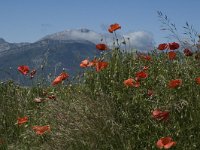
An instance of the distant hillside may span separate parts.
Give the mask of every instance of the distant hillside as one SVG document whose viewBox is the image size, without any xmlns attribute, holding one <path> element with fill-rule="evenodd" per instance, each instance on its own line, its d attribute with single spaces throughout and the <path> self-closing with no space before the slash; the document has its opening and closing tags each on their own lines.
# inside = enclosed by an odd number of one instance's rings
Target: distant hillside
<svg viewBox="0 0 200 150">
<path fill-rule="evenodd" d="M 22 44 L 9 43 L 4 40 L 0 40 L 1 51 L 0 52 L 0 80 L 14 79 L 15 80 L 24 82 L 24 79 L 21 74 L 17 71 L 17 67 L 21 65 L 27 65 L 31 68 L 37 69 L 37 73 L 46 77 L 51 73 L 53 77 L 57 75 L 64 69 L 72 76 L 78 73 L 82 69 L 78 66 L 82 60 L 88 57 L 92 59 L 94 56 L 99 54 L 95 48 L 95 44 L 89 41 L 83 40 L 70 40 L 70 38 L 67 40 L 62 40 L 43 38 L 43 39 L 34 43 L 20 43 Z M 42 71 L 41 65 L 45 67 Z"/>
<path fill-rule="evenodd" d="M 0 80 L 13 79 L 19 81 L 19 80 L 23 81 L 24 80 L 21 76 L 17 70 L 18 65 L 27 65 L 31 68 L 38 69 L 38 74 L 42 74 L 39 72 L 41 71 L 45 78 L 50 72 L 53 76 L 60 73 L 63 68 L 73 76 L 77 74 L 80 70 L 79 63 L 84 59 L 88 57 L 92 59 L 94 56 L 99 54 L 94 45 L 100 42 L 105 42 L 108 46 L 113 47 L 113 35 L 108 33 L 102 34 L 96 32 L 88 29 L 83 28 L 81 29 L 75 29 L 67 30 L 47 35 L 39 40 L 33 43 L 10 43 L 0 37 Z M 134 32 L 122 36 L 117 34 L 122 49 L 132 52 L 136 50 L 134 49 L 147 51 L 153 47 L 153 39 L 150 33 L 143 32 Z M 43 70 L 41 70 L 41 65 L 45 66 Z M 127 43 L 126 47 L 123 43 Z"/>
</svg>

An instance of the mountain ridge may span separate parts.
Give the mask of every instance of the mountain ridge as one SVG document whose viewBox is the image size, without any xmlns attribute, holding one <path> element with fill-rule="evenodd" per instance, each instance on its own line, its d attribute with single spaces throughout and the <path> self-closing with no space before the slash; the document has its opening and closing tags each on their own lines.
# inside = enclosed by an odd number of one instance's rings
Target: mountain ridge
<svg viewBox="0 0 200 150">
<path fill-rule="evenodd" d="M 72 76 L 76 75 L 82 70 L 79 65 L 83 59 L 90 58 L 92 59 L 100 53 L 97 51 L 94 43 L 88 40 L 80 39 L 76 40 L 72 39 L 65 40 L 55 39 L 44 38 L 40 40 L 33 43 L 9 43 L 4 40 L 0 46 L 7 46 L 7 48 L 2 51 L 1 48 L 0 55 L 0 80 L 9 80 L 9 79 L 17 81 L 21 83 L 24 82 L 21 74 L 17 71 L 17 67 L 21 65 L 27 65 L 31 68 L 37 70 L 37 74 L 43 74 L 46 78 L 50 74 L 53 76 L 55 76 L 62 72 L 63 68 Z M 41 66 L 44 66 L 44 69 L 41 69 Z"/>
</svg>

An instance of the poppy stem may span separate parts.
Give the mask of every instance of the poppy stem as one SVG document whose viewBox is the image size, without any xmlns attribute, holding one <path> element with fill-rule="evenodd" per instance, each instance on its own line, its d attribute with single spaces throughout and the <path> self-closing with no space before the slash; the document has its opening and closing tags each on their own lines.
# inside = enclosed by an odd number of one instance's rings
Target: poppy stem
<svg viewBox="0 0 200 150">
<path fill-rule="evenodd" d="M 120 47 L 120 46 L 117 36 L 116 32 L 114 30 L 114 33 L 118 47 Z"/>
</svg>

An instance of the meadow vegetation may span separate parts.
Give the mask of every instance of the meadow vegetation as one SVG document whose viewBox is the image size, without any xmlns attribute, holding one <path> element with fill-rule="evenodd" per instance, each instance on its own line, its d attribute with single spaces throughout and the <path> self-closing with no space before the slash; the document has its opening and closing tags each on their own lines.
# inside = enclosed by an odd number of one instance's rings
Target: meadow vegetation
<svg viewBox="0 0 200 150">
<path fill-rule="evenodd" d="M 195 52 L 175 42 L 165 43 L 161 44 L 149 53 L 133 52 L 122 51 L 123 47 L 121 47 L 116 35 L 116 31 L 121 28 L 119 24 L 112 24 L 108 30 L 115 39 L 115 45 L 111 50 L 105 43 L 100 43 L 97 47 L 101 53 L 101 58 L 84 59 L 80 64 L 84 71 L 82 75 L 75 78 L 76 83 L 70 81 L 71 76 L 64 72 L 59 75 L 52 81 L 52 85 L 46 86 L 40 84 L 30 87 L 23 87 L 12 81 L 4 82 L 0 83 L 0 149 L 8 149 L 21 150 L 25 149 L 42 150 L 87 149 L 118 150 L 152 150 L 161 148 L 183 150 L 198 150 L 200 146 L 200 68 L 200 59 L 198 50 Z M 20 68 L 18 68 L 23 77 L 29 75 L 26 67 Z M 33 73 L 33 80 L 37 73 Z"/>
</svg>

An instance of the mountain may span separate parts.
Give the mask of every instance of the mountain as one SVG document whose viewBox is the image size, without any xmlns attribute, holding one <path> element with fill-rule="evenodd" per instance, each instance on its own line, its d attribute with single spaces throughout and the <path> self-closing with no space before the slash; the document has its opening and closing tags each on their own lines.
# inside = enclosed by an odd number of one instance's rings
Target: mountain
<svg viewBox="0 0 200 150">
<path fill-rule="evenodd" d="M 2 38 L 0 38 L 0 44 L 6 43 L 6 41 Z"/>
<path fill-rule="evenodd" d="M 32 69 L 37 69 L 37 75 L 40 76 L 42 75 L 45 79 L 50 73 L 53 78 L 62 72 L 63 68 L 69 73 L 71 77 L 78 74 L 81 70 L 79 65 L 82 60 L 86 58 L 92 59 L 100 53 L 97 51 L 93 42 L 79 38 L 70 37 L 70 35 L 65 35 L 66 38 L 61 39 L 58 33 L 51 35 L 47 36 L 36 42 L 32 43 L 9 43 L 2 39 L 0 39 L 0 48 L 1 46 L 0 55 L 0 80 L 4 80 L 11 79 L 15 80 L 19 82 L 26 82 L 22 81 L 29 77 L 24 77 L 17 71 L 17 67 L 21 65 L 28 65 Z M 56 37 L 53 35 L 57 35 Z M 83 31 L 86 32 L 86 30 Z"/>
<path fill-rule="evenodd" d="M 75 29 L 67 30 L 48 35 L 44 37 L 33 43 L 25 43 L 27 42 L 19 43 L 10 43 L 0 37 L 0 81 L 3 80 L 11 79 L 23 82 L 27 77 L 22 76 L 17 70 L 17 67 L 21 65 L 28 65 L 32 69 L 37 69 L 37 76 L 42 75 L 45 79 L 50 73 L 52 78 L 58 75 L 64 68 L 71 76 L 76 75 L 82 70 L 79 65 L 82 60 L 88 58 L 93 59 L 95 55 L 100 55 L 98 51 L 96 50 L 95 45 L 101 42 L 105 43 L 109 46 L 113 47 L 113 35 L 108 33 L 100 34 L 91 30 L 84 28 L 80 29 Z M 153 38 L 151 34 L 144 32 L 134 32 L 125 35 L 121 35 L 117 34 L 119 41 L 122 50 L 125 49 L 130 52 L 135 51 L 135 48 L 139 50 L 150 50 L 153 46 Z M 124 46 L 123 43 L 128 43 L 128 45 Z"/>
<path fill-rule="evenodd" d="M 85 40 L 89 41 L 93 43 L 99 43 L 100 41 L 103 37 L 104 36 L 100 34 L 88 29 L 84 28 L 80 29 L 75 29 L 67 30 L 63 31 L 48 35 L 42 38 L 43 41 L 43 39 L 60 40 Z"/>
<path fill-rule="evenodd" d="M 0 56 L 6 53 L 7 51 L 7 50 L 19 48 L 22 46 L 30 44 L 28 43 L 10 43 L 6 41 L 2 38 L 0 38 Z"/>
</svg>

